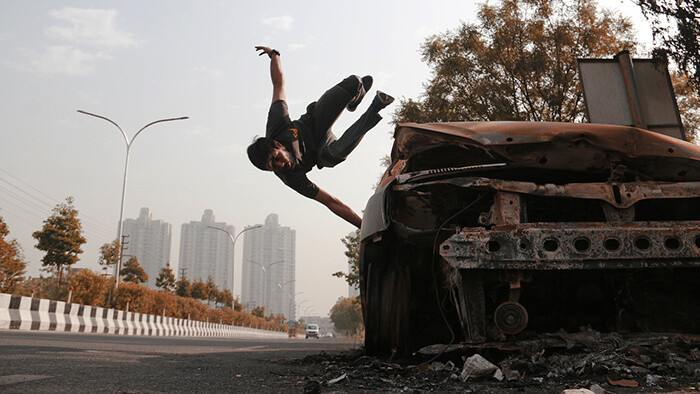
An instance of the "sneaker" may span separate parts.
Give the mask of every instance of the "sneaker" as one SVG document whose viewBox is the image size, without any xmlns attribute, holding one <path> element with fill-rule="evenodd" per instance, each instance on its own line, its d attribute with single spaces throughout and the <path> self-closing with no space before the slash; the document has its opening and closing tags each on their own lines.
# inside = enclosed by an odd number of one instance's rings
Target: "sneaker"
<svg viewBox="0 0 700 394">
<path fill-rule="evenodd" d="M 377 112 L 384 108 L 390 104 L 394 101 L 394 97 L 391 96 L 383 92 L 378 90 L 370 106 L 373 109 Z"/>
<path fill-rule="evenodd" d="M 374 102 L 375 101 L 376 101 L 383 105 L 383 107 L 385 107 L 392 103 L 394 101 L 394 97 L 391 96 L 381 91 L 377 91 L 376 94 Z"/>
<path fill-rule="evenodd" d="M 366 93 L 371 87 L 373 83 L 373 78 L 368 75 L 361 78 L 362 83 L 357 95 L 350 102 L 347 106 L 348 111 L 353 112 L 357 108 L 364 97 Z"/>
</svg>

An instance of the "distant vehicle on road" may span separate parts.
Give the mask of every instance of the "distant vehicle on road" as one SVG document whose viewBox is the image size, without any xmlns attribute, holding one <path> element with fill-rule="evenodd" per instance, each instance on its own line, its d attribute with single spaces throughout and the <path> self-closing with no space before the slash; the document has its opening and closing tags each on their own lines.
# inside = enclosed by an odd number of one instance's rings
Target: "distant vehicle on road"
<svg viewBox="0 0 700 394">
<path fill-rule="evenodd" d="M 316 324 L 308 324 L 306 327 L 306 338 L 312 337 L 319 338 L 319 326 Z"/>
<path fill-rule="evenodd" d="M 322 335 L 322 338 L 333 338 L 334 336 L 332 332 L 327 332 Z"/>
</svg>

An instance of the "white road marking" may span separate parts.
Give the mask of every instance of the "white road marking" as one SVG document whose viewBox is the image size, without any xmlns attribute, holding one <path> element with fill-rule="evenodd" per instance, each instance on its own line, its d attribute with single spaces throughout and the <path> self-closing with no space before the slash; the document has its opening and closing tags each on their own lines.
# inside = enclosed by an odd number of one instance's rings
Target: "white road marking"
<svg viewBox="0 0 700 394">
<path fill-rule="evenodd" d="M 240 352 L 255 351 L 261 349 L 268 348 L 269 346 L 264 345 L 260 345 L 258 346 L 254 346 L 239 348 L 234 349 L 234 352 Z"/>
<path fill-rule="evenodd" d="M 43 375 L 23 375 L 12 375 L 0 376 L 0 386 L 13 384 L 31 381 L 45 379 L 50 378 L 53 376 Z"/>
</svg>

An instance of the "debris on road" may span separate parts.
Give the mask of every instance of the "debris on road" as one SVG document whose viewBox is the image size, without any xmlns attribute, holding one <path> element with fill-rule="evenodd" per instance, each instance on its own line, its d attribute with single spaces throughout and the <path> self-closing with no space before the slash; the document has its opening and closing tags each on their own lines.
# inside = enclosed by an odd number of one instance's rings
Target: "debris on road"
<svg viewBox="0 0 700 394">
<path fill-rule="evenodd" d="M 347 377 L 347 373 L 344 373 L 338 377 L 327 381 L 326 383 L 327 385 L 331 385 L 337 383 L 341 381 Z"/>
<path fill-rule="evenodd" d="M 627 387 L 631 388 L 635 388 L 639 386 L 639 383 L 635 380 L 631 379 L 627 379 L 613 380 L 608 377 L 607 379 L 610 384 L 614 386 Z"/>
<path fill-rule="evenodd" d="M 522 379 L 521 374 L 517 371 L 506 369 L 503 372 L 504 376 L 507 381 L 515 381 L 520 380 Z"/>
<path fill-rule="evenodd" d="M 675 334 L 636 335 L 606 334 L 586 328 L 577 333 L 560 332 L 542 335 L 520 342 L 482 344 L 478 353 L 467 344 L 458 345 L 460 351 L 428 356 L 418 353 L 409 358 L 395 358 L 390 362 L 366 355 L 359 350 L 341 354 L 322 353 L 291 362 L 308 373 L 296 379 L 306 392 L 323 392 L 333 386 L 332 391 L 445 391 L 468 392 L 526 392 L 543 393 L 556 392 L 598 394 L 628 390 L 636 392 L 659 392 L 685 390 L 700 391 L 698 376 L 700 362 L 697 358 L 700 346 L 700 336 Z M 463 365 L 461 369 L 455 363 Z"/>
<path fill-rule="evenodd" d="M 438 361 L 436 361 L 431 364 L 431 368 L 435 371 L 439 372 L 444 370 L 449 372 L 453 372 L 456 371 L 456 367 L 452 361 L 448 361 L 447 363 L 442 363 Z"/>
<path fill-rule="evenodd" d="M 488 375 L 493 374 L 497 371 L 500 372 L 497 366 L 487 360 L 479 354 L 475 354 L 465 360 L 464 366 L 460 376 L 461 381 L 478 379 Z"/>
<path fill-rule="evenodd" d="M 591 391 L 595 394 L 605 394 L 606 390 L 601 387 L 601 386 L 597 384 L 593 384 L 590 388 L 590 392 Z"/>
<path fill-rule="evenodd" d="M 321 389 L 321 383 L 317 381 L 308 381 L 304 386 L 303 392 L 306 394 L 313 394 L 320 393 Z"/>
</svg>

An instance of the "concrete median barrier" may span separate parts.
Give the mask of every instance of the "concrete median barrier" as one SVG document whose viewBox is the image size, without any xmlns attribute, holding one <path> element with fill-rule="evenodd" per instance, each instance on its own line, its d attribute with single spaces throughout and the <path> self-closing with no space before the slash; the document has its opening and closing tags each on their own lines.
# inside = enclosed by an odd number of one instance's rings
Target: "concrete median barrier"
<svg viewBox="0 0 700 394">
<path fill-rule="evenodd" d="M 0 293 L 0 329 L 8 329 L 73 332 L 131 335 L 158 336 L 193 336 L 267 338 L 287 338 L 287 333 L 238 326 L 205 322 L 124 311 L 62 302 Z"/>
</svg>

